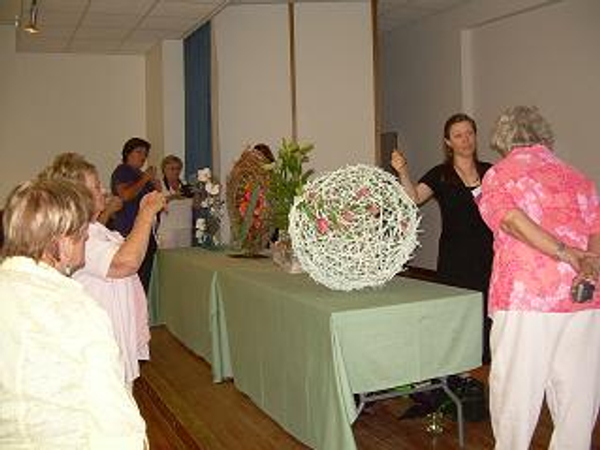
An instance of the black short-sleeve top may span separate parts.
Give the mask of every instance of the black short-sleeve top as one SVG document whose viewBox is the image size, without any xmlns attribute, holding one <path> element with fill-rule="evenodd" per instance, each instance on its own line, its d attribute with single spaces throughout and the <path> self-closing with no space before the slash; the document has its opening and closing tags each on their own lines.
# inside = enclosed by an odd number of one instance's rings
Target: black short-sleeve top
<svg viewBox="0 0 600 450">
<path fill-rule="evenodd" d="M 460 178 L 451 164 L 441 164 L 428 171 L 419 181 L 427 185 L 432 191 L 440 207 L 442 222 L 442 232 L 440 237 L 438 255 L 438 276 L 444 281 L 454 284 L 475 289 L 486 289 L 488 284 L 492 261 L 493 253 L 492 247 L 493 237 L 491 232 L 480 216 L 476 201 L 480 191 L 479 186 L 473 187 L 466 186 Z M 478 162 L 477 167 L 480 180 L 492 165 L 485 162 Z"/>
</svg>

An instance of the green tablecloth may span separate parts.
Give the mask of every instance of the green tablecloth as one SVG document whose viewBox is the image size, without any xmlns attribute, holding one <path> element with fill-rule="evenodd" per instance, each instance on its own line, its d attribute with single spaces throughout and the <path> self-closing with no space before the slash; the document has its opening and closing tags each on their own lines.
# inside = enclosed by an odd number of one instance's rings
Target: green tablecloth
<svg viewBox="0 0 600 450">
<path fill-rule="evenodd" d="M 311 447 L 326 450 L 355 448 L 351 425 L 357 414 L 352 394 L 380 390 L 403 384 L 465 371 L 480 365 L 482 301 L 479 293 L 421 281 L 397 277 L 381 288 L 350 293 L 336 292 L 316 284 L 306 275 L 292 275 L 282 272 L 269 260 L 233 259 L 224 254 L 192 249 L 160 251 L 158 259 L 157 288 L 151 300 L 159 322 L 166 324 L 170 331 L 195 352 L 211 362 L 215 381 L 232 376 L 237 387 L 294 436 Z"/>
</svg>

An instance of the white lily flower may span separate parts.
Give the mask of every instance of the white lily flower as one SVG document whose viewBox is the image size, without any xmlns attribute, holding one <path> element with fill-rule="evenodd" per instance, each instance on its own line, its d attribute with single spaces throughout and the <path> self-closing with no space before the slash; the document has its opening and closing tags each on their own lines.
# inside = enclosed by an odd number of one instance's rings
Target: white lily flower
<svg viewBox="0 0 600 450">
<path fill-rule="evenodd" d="M 208 167 L 198 170 L 197 174 L 197 178 L 199 182 L 206 183 L 210 180 L 212 176 L 211 171 L 212 170 Z"/>
<path fill-rule="evenodd" d="M 203 218 L 198 218 L 196 221 L 196 229 L 200 231 L 202 231 L 206 229 L 206 220 Z"/>
<path fill-rule="evenodd" d="M 204 186 L 205 191 L 206 191 L 209 195 L 213 185 L 211 181 L 207 181 Z"/>
<path fill-rule="evenodd" d="M 212 183 L 210 191 L 209 191 L 207 186 L 207 191 L 208 191 L 210 195 L 216 196 L 219 195 L 220 191 L 220 185 L 216 183 L 214 184 L 213 185 Z"/>
<path fill-rule="evenodd" d="M 207 208 L 209 205 L 208 199 L 207 201 L 206 199 L 204 200 L 200 203 L 200 207 L 203 208 Z"/>
</svg>

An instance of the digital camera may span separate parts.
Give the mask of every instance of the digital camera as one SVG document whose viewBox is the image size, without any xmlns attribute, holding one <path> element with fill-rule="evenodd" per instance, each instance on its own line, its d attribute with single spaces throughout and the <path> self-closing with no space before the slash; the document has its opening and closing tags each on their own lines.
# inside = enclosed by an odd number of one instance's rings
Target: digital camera
<svg viewBox="0 0 600 450">
<path fill-rule="evenodd" d="M 585 280 L 583 280 L 572 286 L 571 293 L 573 301 L 577 303 L 584 303 L 590 301 L 594 296 L 595 288 L 595 284 Z"/>
</svg>

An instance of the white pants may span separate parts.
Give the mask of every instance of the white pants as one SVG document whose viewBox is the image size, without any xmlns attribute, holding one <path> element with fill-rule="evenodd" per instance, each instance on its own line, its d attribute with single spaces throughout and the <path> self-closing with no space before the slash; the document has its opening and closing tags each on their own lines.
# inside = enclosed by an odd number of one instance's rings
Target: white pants
<svg viewBox="0 0 600 450">
<path fill-rule="evenodd" d="M 600 310 L 589 310 L 575 313 L 547 313 L 516 311 L 501 311 L 494 314 L 491 335 L 492 364 L 490 374 L 490 409 L 496 450 L 527 450 L 537 423 L 545 395 L 554 425 L 554 429 L 549 448 L 555 450 L 589 450 L 591 446 L 591 435 L 596 421 L 600 400 Z"/>
</svg>

